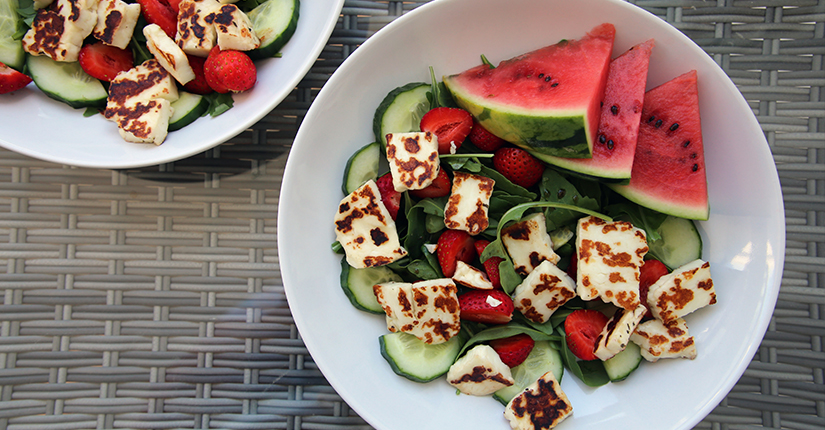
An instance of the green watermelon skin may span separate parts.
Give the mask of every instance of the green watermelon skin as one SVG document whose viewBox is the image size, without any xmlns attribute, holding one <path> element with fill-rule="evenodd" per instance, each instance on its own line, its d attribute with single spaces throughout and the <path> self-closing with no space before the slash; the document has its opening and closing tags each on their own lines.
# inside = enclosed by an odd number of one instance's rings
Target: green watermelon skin
<svg viewBox="0 0 825 430">
<path fill-rule="evenodd" d="M 469 111 L 488 131 L 520 147 L 543 154 L 574 158 L 590 158 L 598 126 L 600 103 L 604 90 L 616 31 L 612 24 L 605 23 L 594 28 L 585 36 L 577 40 L 567 40 L 503 61 L 495 68 L 482 64 L 458 74 L 444 77 L 443 81 L 458 105 Z"/>
<path fill-rule="evenodd" d="M 651 39 L 632 47 L 610 62 L 604 97 L 600 113 L 599 128 L 593 150 L 592 158 L 586 159 L 564 158 L 533 152 L 534 156 L 566 171 L 593 179 L 616 183 L 626 183 L 630 180 L 637 141 L 647 80 L 647 75 L 651 53 L 656 42 Z"/>
<path fill-rule="evenodd" d="M 635 203 L 663 213 L 684 218 L 699 220 L 708 220 L 709 210 L 707 184 L 698 96 L 697 73 L 692 70 L 648 91 L 645 96 L 631 178 L 627 185 L 609 185 L 612 189 Z"/>
</svg>

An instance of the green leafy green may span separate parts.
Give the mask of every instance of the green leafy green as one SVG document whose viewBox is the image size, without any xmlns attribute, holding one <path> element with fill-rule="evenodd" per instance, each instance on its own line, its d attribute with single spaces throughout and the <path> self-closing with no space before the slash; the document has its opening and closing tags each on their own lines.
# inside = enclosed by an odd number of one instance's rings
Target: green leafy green
<svg viewBox="0 0 825 430">
<path fill-rule="evenodd" d="M 645 231 L 648 241 L 653 241 L 660 240 L 661 236 L 658 230 L 660 226 L 668 216 L 664 214 L 635 204 L 626 202 L 609 205 L 605 208 L 607 212 L 617 220 L 626 221 Z"/>
<path fill-rule="evenodd" d="M 497 67 L 493 64 L 493 63 L 488 60 L 484 54 L 481 54 L 481 58 L 482 64 L 488 65 L 490 69 L 493 69 Z"/>
<path fill-rule="evenodd" d="M 466 351 L 475 345 L 497 339 L 501 339 L 520 334 L 527 334 L 537 341 L 545 340 L 550 341 L 557 341 L 562 340 L 560 336 L 549 335 L 543 332 L 520 323 L 512 322 L 507 324 L 494 326 L 489 327 L 475 333 L 465 344 L 460 351 L 458 356 L 460 356 Z"/>
<path fill-rule="evenodd" d="M 594 211 L 600 211 L 599 203 L 597 199 L 583 194 L 569 181 L 559 173 L 552 169 L 545 169 L 545 170 L 539 183 L 539 187 L 542 201 L 563 203 L 569 205 Z M 580 210 L 572 210 L 552 207 L 546 209 L 545 214 L 547 222 L 547 228 L 551 231 L 576 222 L 581 216 Z"/>
<path fill-rule="evenodd" d="M 569 370 L 580 380 L 586 385 L 592 387 L 598 387 L 606 384 L 610 382 L 609 377 L 606 372 L 603 364 L 601 360 L 583 361 L 579 360 L 572 352 L 567 345 L 566 338 L 566 334 L 562 328 L 560 330 L 564 339 L 561 343 L 561 354 L 564 365 Z"/>
</svg>

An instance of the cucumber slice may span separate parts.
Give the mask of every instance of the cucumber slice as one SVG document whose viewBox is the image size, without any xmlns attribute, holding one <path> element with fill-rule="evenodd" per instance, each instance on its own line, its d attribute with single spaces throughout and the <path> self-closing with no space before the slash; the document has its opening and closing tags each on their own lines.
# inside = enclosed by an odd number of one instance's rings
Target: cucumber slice
<svg viewBox="0 0 825 430">
<path fill-rule="evenodd" d="M 37 87 L 49 97 L 67 104 L 76 109 L 80 108 L 93 107 L 101 108 L 105 107 L 108 94 L 102 83 L 85 72 L 78 62 L 57 62 L 46 56 L 34 56 L 28 55 L 26 64 L 33 80 Z"/>
<path fill-rule="evenodd" d="M 382 148 L 387 146 L 386 133 L 400 133 L 416 131 L 420 131 L 420 120 L 429 109 L 429 101 L 426 94 L 431 90 L 430 84 L 422 83 L 411 83 L 391 90 L 379 105 L 375 113 L 373 123 L 373 130 L 377 141 L 381 143 Z"/>
<path fill-rule="evenodd" d="M 387 361 L 395 373 L 413 381 L 424 383 L 438 378 L 447 373 L 450 367 L 454 362 L 464 343 L 464 338 L 460 336 L 454 336 L 444 343 L 433 345 L 427 344 L 410 334 L 401 332 L 397 332 L 382 335 L 379 339 L 381 354 Z"/>
<path fill-rule="evenodd" d="M 381 154 L 381 145 L 377 142 L 373 142 L 361 148 L 353 154 L 347 162 L 344 174 L 342 190 L 346 196 L 369 180 L 378 178 L 379 165 Z"/>
<path fill-rule="evenodd" d="M 552 347 L 549 341 L 536 341 L 533 349 L 523 363 L 522 363 L 510 369 L 515 382 L 513 385 L 500 389 L 493 394 L 494 398 L 506 406 L 511 399 L 519 394 L 525 389 L 536 381 L 548 371 L 552 371 L 557 380 L 560 382 L 563 375 L 564 368 L 560 352 L 556 349 Z"/>
<path fill-rule="evenodd" d="M 250 58 L 259 59 L 277 56 L 284 45 L 288 42 L 295 32 L 299 16 L 300 0 L 268 0 L 248 12 L 248 16 L 252 23 L 253 29 L 262 42 L 258 49 L 249 51 Z"/>
<path fill-rule="evenodd" d="M 611 358 L 603 362 L 605 370 L 611 382 L 618 382 L 627 378 L 632 372 L 638 368 L 643 359 L 640 347 L 633 342 L 629 342 L 624 350 Z"/>
<path fill-rule="evenodd" d="M 658 229 L 661 239 L 649 243 L 649 253 L 654 257 L 658 259 L 672 270 L 685 264 L 700 258 L 702 254 L 702 239 L 693 221 L 686 219 L 672 216 L 668 216 Z"/>
<path fill-rule="evenodd" d="M 17 32 L 21 24 L 21 19 L 17 12 L 18 6 L 18 0 L 0 0 L 0 62 L 21 72 L 25 62 L 25 53 L 23 49 L 21 40 L 15 38 Z"/>
<path fill-rule="evenodd" d="M 383 266 L 360 269 L 353 268 L 346 262 L 346 258 L 342 258 L 341 265 L 342 267 L 340 279 L 342 287 L 346 295 L 354 306 L 358 309 L 369 312 L 379 314 L 384 314 L 384 311 L 378 302 L 373 291 L 373 286 L 379 283 L 394 281 L 402 281 L 401 277 L 390 269 Z"/>
<path fill-rule="evenodd" d="M 203 115 L 208 109 L 209 105 L 209 101 L 201 95 L 191 93 L 183 91 L 179 91 L 179 98 L 170 104 L 173 109 L 173 113 L 169 121 L 168 131 L 178 130 L 190 124 Z"/>
</svg>

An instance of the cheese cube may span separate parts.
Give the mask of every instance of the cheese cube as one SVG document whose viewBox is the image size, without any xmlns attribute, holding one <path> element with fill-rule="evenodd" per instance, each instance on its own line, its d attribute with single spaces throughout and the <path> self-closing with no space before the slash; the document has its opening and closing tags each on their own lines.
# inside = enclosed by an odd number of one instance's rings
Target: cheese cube
<svg viewBox="0 0 825 430">
<path fill-rule="evenodd" d="M 362 268 L 386 265 L 407 255 L 407 251 L 400 244 L 395 222 L 381 200 L 380 192 L 374 180 L 369 181 L 345 197 L 340 203 L 335 217 L 336 235 L 338 241 L 345 251 L 347 261 L 353 268 Z"/>
<path fill-rule="evenodd" d="M 557 264 L 560 258 L 554 251 L 552 241 L 547 231 L 545 216 L 543 212 L 537 212 L 526 217 L 520 221 L 501 229 L 501 240 L 514 264 L 516 272 L 523 276 L 527 275 L 545 260 L 549 260 L 552 264 Z"/>
<path fill-rule="evenodd" d="M 24 50 L 32 55 L 46 55 L 56 61 L 69 62 L 77 61 L 80 49 L 85 38 L 91 34 L 97 22 L 97 14 L 98 0 L 57 0 L 56 7 L 47 9 L 38 9 L 36 13 L 30 28 L 23 37 L 22 42 Z"/>
<path fill-rule="evenodd" d="M 216 0 L 182 0 L 179 5 L 179 10 L 177 24 L 177 31 L 175 40 L 178 45 L 185 53 L 201 57 L 206 57 L 211 49 L 216 45 L 217 35 L 214 24 L 208 22 L 207 17 L 221 7 L 221 3 Z"/>
<path fill-rule="evenodd" d="M 106 111 L 119 110 L 128 98 L 139 100 L 148 100 L 156 98 L 161 98 L 173 101 L 178 100 L 179 94 L 176 83 L 169 73 L 162 67 L 156 59 L 150 59 L 127 71 L 121 72 L 110 82 Z"/>
<path fill-rule="evenodd" d="M 152 143 L 156 145 L 161 145 L 167 136 L 169 119 L 172 116 L 173 110 L 169 101 L 165 99 L 157 98 L 159 99 L 128 101 L 125 108 L 129 110 L 135 114 L 121 117 L 118 121 L 119 133 L 126 141 L 136 143 Z"/>
<path fill-rule="evenodd" d="M 440 169 L 437 137 L 431 132 L 409 132 L 407 133 L 390 133 L 386 135 L 387 141 L 386 154 L 395 190 L 399 192 L 427 188 L 437 176 Z"/>
<path fill-rule="evenodd" d="M 260 45 L 260 40 L 254 31 L 252 23 L 246 14 L 233 4 L 225 4 L 218 9 L 207 16 L 207 22 L 211 22 L 214 26 L 217 38 L 217 43 L 221 50 L 235 50 L 246 51 L 258 48 Z"/>
<path fill-rule="evenodd" d="M 413 335 L 427 344 L 439 344 L 445 342 L 460 332 L 460 312 L 456 284 L 448 278 L 443 278 L 413 283 L 395 282 L 388 282 L 375 285 L 373 290 L 378 302 L 385 311 L 388 330 L 392 332 L 405 332 Z"/>
<path fill-rule="evenodd" d="M 574 280 L 564 271 L 548 260 L 545 260 L 535 268 L 514 291 L 513 296 L 514 306 L 527 318 L 534 322 L 541 323 L 548 321 L 552 314 L 568 301 L 576 296 L 576 285 Z"/>
<path fill-rule="evenodd" d="M 121 0 L 100 0 L 97 11 L 98 17 L 97 23 L 93 31 L 93 36 L 104 43 L 113 46 L 123 49 L 127 47 L 132 37 L 138 19 L 141 13 L 141 6 L 137 3 L 127 3 Z"/>
<path fill-rule="evenodd" d="M 639 324 L 634 332 L 630 337 L 631 341 L 640 347 L 642 356 L 651 363 L 664 358 L 683 358 L 694 359 L 697 355 L 694 338 L 688 334 L 688 328 L 684 319 L 679 318 L 667 325 L 657 319 L 652 319 Z"/>
<path fill-rule="evenodd" d="M 476 289 L 489 290 L 494 289 L 493 285 L 485 273 L 479 269 L 460 260 L 457 260 L 456 269 L 452 278 L 455 282 L 470 288 Z"/>
<path fill-rule="evenodd" d="M 180 47 L 156 24 L 149 24 L 143 28 L 143 33 L 146 38 L 146 46 L 161 66 L 169 72 L 180 84 L 184 85 L 195 78 L 195 74 L 186 55 Z"/>
<path fill-rule="evenodd" d="M 448 229 L 467 231 L 471 235 L 481 234 L 489 225 L 488 212 L 489 204 L 495 182 L 493 179 L 484 176 L 455 171 L 453 175 L 451 193 L 444 211 L 444 222 Z"/>
<path fill-rule="evenodd" d="M 535 382 L 529 386 L 521 393 L 513 398 L 507 405 L 503 414 L 509 421 L 510 427 L 515 430 L 543 430 L 550 429 L 556 426 L 573 413 L 572 405 L 552 372 L 547 372 Z"/>
<path fill-rule="evenodd" d="M 716 295 L 708 263 L 698 259 L 678 268 L 669 274 L 661 277 L 657 282 L 650 286 L 647 298 L 647 304 L 653 316 L 661 320 L 665 323 L 669 323 L 707 305 L 716 304 Z"/>
<path fill-rule="evenodd" d="M 628 343 L 632 334 L 648 310 L 643 304 L 631 311 L 620 308 L 612 315 L 605 327 L 597 338 L 594 354 L 601 360 L 607 360 L 624 350 Z"/>
<path fill-rule="evenodd" d="M 644 231 L 622 221 L 608 222 L 596 217 L 591 216 L 582 218 L 578 221 L 576 242 L 577 256 L 577 293 L 583 300 L 592 300 L 600 297 L 603 301 L 612 303 L 619 307 L 630 310 L 637 308 L 640 303 L 639 287 L 640 269 L 648 249 Z"/>
<path fill-rule="evenodd" d="M 464 394 L 479 396 L 486 396 L 515 383 L 510 368 L 501 359 L 491 346 L 484 344 L 478 344 L 468 351 L 449 368 L 447 375 L 448 382 Z"/>
</svg>

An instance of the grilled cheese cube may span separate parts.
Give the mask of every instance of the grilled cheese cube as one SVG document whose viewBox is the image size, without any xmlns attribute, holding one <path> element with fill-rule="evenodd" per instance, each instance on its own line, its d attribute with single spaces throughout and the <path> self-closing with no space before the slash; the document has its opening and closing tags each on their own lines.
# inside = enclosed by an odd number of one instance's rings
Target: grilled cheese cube
<svg viewBox="0 0 825 430">
<path fill-rule="evenodd" d="M 126 141 L 136 143 L 152 143 L 156 145 L 162 144 L 168 132 L 168 124 L 173 112 L 170 101 L 162 98 L 147 100 L 130 100 L 124 107 L 133 113 L 122 117 L 118 120 L 119 133 Z"/>
<path fill-rule="evenodd" d="M 510 368 L 501 359 L 491 346 L 484 344 L 479 344 L 468 351 L 449 368 L 447 375 L 448 382 L 464 394 L 479 396 L 489 395 L 505 387 L 515 384 Z"/>
<path fill-rule="evenodd" d="M 561 258 L 554 252 L 552 241 L 547 231 L 545 216 L 543 212 L 537 212 L 526 217 L 520 221 L 504 228 L 501 232 L 501 239 L 515 266 L 515 271 L 525 277 L 546 259 L 556 265 Z"/>
<path fill-rule="evenodd" d="M 709 263 L 697 259 L 678 268 L 671 273 L 660 278 L 657 282 L 650 286 L 647 298 L 647 304 L 654 316 L 667 324 L 692 312 L 702 307 L 716 303 L 716 295 L 710 272 Z"/>
<path fill-rule="evenodd" d="M 147 100 L 157 98 L 162 98 L 171 101 L 177 100 L 179 95 L 176 83 L 169 73 L 160 65 L 156 59 L 149 59 L 127 71 L 121 72 L 116 76 L 110 84 L 106 110 L 118 110 L 127 99 Z"/>
<path fill-rule="evenodd" d="M 484 176 L 454 171 L 450 195 L 444 211 L 444 224 L 450 229 L 467 231 L 471 235 L 481 234 L 489 225 L 488 213 L 489 203 L 495 183 L 493 179 Z"/>
<path fill-rule="evenodd" d="M 635 309 L 631 311 L 619 308 L 610 319 L 600 334 L 597 338 L 594 353 L 598 358 L 604 361 L 609 359 L 625 349 L 629 341 L 630 337 L 648 310 L 644 305 L 640 305 Z"/>
<path fill-rule="evenodd" d="M 180 84 L 184 85 L 195 78 L 195 74 L 186 55 L 180 47 L 166 33 L 161 27 L 156 24 L 149 24 L 143 28 L 143 33 L 146 38 L 146 46 L 161 66 L 169 72 Z"/>
<path fill-rule="evenodd" d="M 546 373 L 511 400 L 505 408 L 504 415 L 509 421 L 512 430 L 543 430 L 550 429 L 556 426 L 573 413 L 571 402 L 562 390 L 559 383 L 551 371 Z"/>
<path fill-rule="evenodd" d="M 46 55 L 56 61 L 69 62 L 77 61 L 80 49 L 85 38 L 91 34 L 97 22 L 97 14 L 98 0 L 57 0 L 56 7 L 48 9 L 38 9 L 30 28 L 23 37 L 22 44 L 25 51 L 32 55 Z"/>
<path fill-rule="evenodd" d="M 246 14 L 233 4 L 225 4 L 218 9 L 207 16 L 207 22 L 211 22 L 214 26 L 216 32 L 217 44 L 221 50 L 233 50 L 246 51 L 255 49 L 260 46 L 260 40 L 255 32 L 251 21 Z"/>
<path fill-rule="evenodd" d="M 211 49 L 216 45 L 217 35 L 215 27 L 212 23 L 208 22 L 207 17 L 221 7 L 221 3 L 216 0 L 182 0 L 179 5 L 179 10 L 175 40 L 178 45 L 185 53 L 201 57 L 206 57 Z"/>
<path fill-rule="evenodd" d="M 370 180 L 344 198 L 340 203 L 335 217 L 336 235 L 338 241 L 345 251 L 347 261 L 353 268 L 362 268 L 386 265 L 407 255 L 407 251 L 400 244 L 395 222 L 381 200 L 380 192 L 374 180 Z"/>
<path fill-rule="evenodd" d="M 385 311 L 388 330 L 392 332 L 405 332 L 415 336 L 422 341 L 428 344 L 439 344 L 445 342 L 460 332 L 459 305 L 457 294 L 457 288 L 454 282 L 447 278 L 443 278 L 413 283 L 397 282 L 388 282 L 375 285 L 373 291 L 379 303 Z"/>
<path fill-rule="evenodd" d="M 591 216 L 582 218 L 578 221 L 576 242 L 577 256 L 577 293 L 583 299 L 588 301 L 600 297 L 602 301 L 612 303 L 619 307 L 630 310 L 637 308 L 640 303 L 639 287 L 640 271 L 644 256 L 648 250 L 645 233 L 628 222 L 607 222 L 599 218 Z"/>
<path fill-rule="evenodd" d="M 122 49 L 127 47 L 132 37 L 138 19 L 141 13 L 141 6 L 137 3 L 127 3 L 121 0 L 100 0 L 97 11 L 98 17 L 97 23 L 93 31 L 93 36 L 105 44 Z"/>
<path fill-rule="evenodd" d="M 568 301 L 576 296 L 576 285 L 574 280 L 565 272 L 546 259 L 534 269 L 514 291 L 513 296 L 514 306 L 527 318 L 534 322 L 541 323 L 548 321 L 552 314 Z"/>
<path fill-rule="evenodd" d="M 387 134 L 386 154 L 393 181 L 394 189 L 399 192 L 410 190 L 423 189 L 430 185 L 437 176 L 440 170 L 437 137 L 431 132 L 410 132 L 408 133 L 391 133 Z"/>
<path fill-rule="evenodd" d="M 667 325 L 657 319 L 652 319 L 639 324 L 629 339 L 641 348 L 641 354 L 647 361 L 654 362 L 664 358 L 685 358 L 692 359 L 696 358 L 697 354 L 694 338 L 688 334 L 688 328 L 684 319 L 679 318 Z"/>
<path fill-rule="evenodd" d="M 491 290 L 495 288 L 492 283 L 484 272 L 479 269 L 464 262 L 465 261 L 457 260 L 456 269 L 452 279 L 456 282 L 469 288 L 485 290 Z"/>
</svg>

